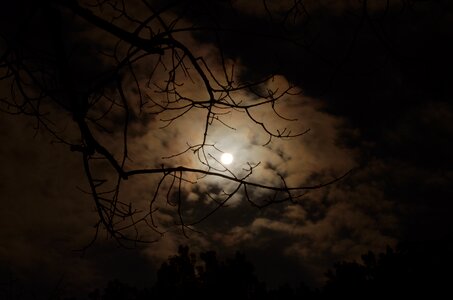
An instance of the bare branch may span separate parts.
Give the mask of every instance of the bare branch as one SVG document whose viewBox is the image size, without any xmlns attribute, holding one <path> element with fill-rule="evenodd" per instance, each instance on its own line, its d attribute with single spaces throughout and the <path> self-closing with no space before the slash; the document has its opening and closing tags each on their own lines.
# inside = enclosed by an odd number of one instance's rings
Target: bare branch
<svg viewBox="0 0 453 300">
<path fill-rule="evenodd" d="M 158 9 L 147 0 L 127 1 L 102 0 L 89 3 L 76 0 L 51 0 L 38 3 L 32 13 L 42 12 L 50 32 L 41 32 L 43 45 L 34 45 L 23 41 L 33 22 L 27 19 L 14 39 L 0 36 L 3 47 L 0 54 L 0 82 L 9 88 L 9 93 L 0 97 L 0 111 L 12 114 L 26 115 L 34 118 L 36 130 L 43 129 L 51 134 L 56 141 L 80 153 L 88 186 L 79 190 L 92 196 L 99 220 L 95 226 L 95 240 L 101 228 L 122 245 L 129 246 L 141 242 L 153 242 L 162 237 L 171 226 L 176 226 L 187 238 L 190 231 L 198 232 L 196 226 L 226 206 L 235 197 L 243 199 L 258 208 L 287 201 L 295 203 L 305 192 L 325 187 L 339 181 L 353 171 L 318 184 L 293 186 L 288 185 L 287 178 L 275 172 L 275 184 L 264 184 L 251 175 L 261 167 L 260 163 L 246 162 L 236 169 L 221 162 L 216 155 L 227 152 L 212 140 L 215 126 L 237 133 L 242 129 L 232 120 L 233 116 L 244 119 L 267 137 L 266 146 L 275 140 L 293 139 L 308 133 L 310 129 L 295 132 L 290 128 L 301 128 L 301 124 L 284 113 L 282 107 L 291 97 L 300 97 L 300 91 L 292 84 L 270 88 L 275 75 L 271 72 L 256 80 L 242 79 L 240 63 L 228 53 L 225 35 L 241 35 L 258 37 L 279 43 L 294 44 L 309 52 L 308 46 L 299 40 L 284 36 L 223 27 L 216 19 L 199 25 L 186 18 L 192 8 L 188 1 L 172 1 Z M 134 162 L 134 148 L 137 135 L 143 135 L 139 130 L 170 130 L 170 126 L 179 126 L 178 121 L 192 117 L 195 112 L 200 135 L 186 142 L 186 146 L 162 157 L 161 167 L 147 168 L 149 161 Z M 209 207 L 194 219 L 186 215 L 187 195 L 201 185 L 209 185 L 206 178 L 227 182 L 229 187 L 221 187 L 219 193 L 201 191 L 209 200 Z M 287 12 L 278 18 L 266 1 L 261 2 L 269 18 L 278 26 L 287 30 L 301 18 L 308 19 L 310 15 L 302 0 L 295 0 Z M 137 200 L 123 192 L 126 180 L 131 180 L 150 177 L 146 206 L 139 205 Z M 208 51 L 198 49 L 194 40 L 194 35 L 205 34 L 212 42 Z M 375 24 L 367 13 L 365 0 L 362 20 L 356 34 L 361 30 L 362 23 Z M 80 45 L 92 44 L 96 51 L 80 54 L 76 51 Z M 260 116 L 261 110 L 268 110 L 279 125 Z M 267 200 L 253 198 L 255 190 L 272 197 Z M 186 157 L 194 158 L 194 164 L 173 163 Z M 173 223 L 157 218 L 161 214 L 171 215 Z M 376 35 L 385 43 L 385 37 L 374 27 Z M 77 34 L 79 27 L 88 28 L 86 33 Z M 165 166 L 166 159 L 172 161 L 171 166 Z M 72 129 L 64 130 L 68 122 Z M 69 23 L 62 27 L 62 19 Z M 152 121 L 152 126 L 142 125 Z M 150 148 L 159 148 L 154 143 Z M 355 36 L 350 48 L 355 44 Z"/>
</svg>

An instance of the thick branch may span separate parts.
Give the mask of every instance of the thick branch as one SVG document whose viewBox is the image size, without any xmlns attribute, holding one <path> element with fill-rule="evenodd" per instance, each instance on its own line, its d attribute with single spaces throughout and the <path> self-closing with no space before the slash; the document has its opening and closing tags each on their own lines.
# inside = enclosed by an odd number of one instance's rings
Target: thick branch
<svg viewBox="0 0 453 300">
<path fill-rule="evenodd" d="M 307 186 L 289 187 L 285 186 L 281 187 L 265 185 L 258 183 L 248 181 L 221 173 L 179 166 L 180 167 L 173 167 L 157 169 L 140 169 L 129 171 L 127 171 L 124 173 L 126 177 L 130 177 L 135 175 L 146 174 L 167 174 L 173 172 L 185 172 L 206 175 L 223 178 L 233 182 L 241 183 L 245 186 L 249 186 L 263 189 L 267 190 L 284 192 L 302 190 L 313 190 L 321 188 L 332 184 L 342 179 L 351 173 L 354 169 L 348 171 L 342 175 L 333 179 L 333 180 L 324 183 L 313 185 Z"/>
<path fill-rule="evenodd" d="M 84 8 L 77 4 L 77 2 L 72 0 L 65 0 L 61 1 L 55 1 L 59 4 L 70 9 L 74 13 L 79 16 L 83 18 L 95 26 L 104 30 L 115 36 L 120 39 L 128 43 L 149 53 L 158 54 L 163 54 L 163 50 L 158 47 L 160 43 L 157 39 L 152 39 L 148 40 L 141 38 L 137 35 L 124 30 L 105 20 L 99 17 L 94 14 L 88 9 Z"/>
</svg>

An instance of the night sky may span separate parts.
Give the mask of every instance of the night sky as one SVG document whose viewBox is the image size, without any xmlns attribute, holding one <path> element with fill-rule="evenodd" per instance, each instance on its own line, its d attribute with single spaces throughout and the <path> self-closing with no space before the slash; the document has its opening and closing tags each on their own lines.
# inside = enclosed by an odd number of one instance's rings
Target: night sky
<svg viewBox="0 0 453 300">
<path fill-rule="evenodd" d="M 234 96 L 245 104 L 257 101 L 257 94 L 280 93 L 290 86 L 295 93 L 284 95 L 275 105 L 275 113 L 270 104 L 251 109 L 251 115 L 273 132 L 286 128 L 295 133 L 308 131 L 301 136 L 271 140 L 259 124 L 240 111 L 231 110 L 209 128 L 207 139 L 210 162 L 220 169 L 218 148 L 235 156 L 229 170 L 241 175 L 248 163 L 259 165 L 248 179 L 262 184 L 281 186 L 281 174 L 288 186 L 308 186 L 327 182 L 350 171 L 346 177 L 331 185 L 307 192 L 296 201 L 272 204 L 264 208 L 253 207 L 241 190 L 208 219 L 183 232 L 174 207 L 164 197 L 170 181 L 163 183 L 162 199 L 158 199 L 154 216 L 158 232 L 140 226 L 141 237 L 155 242 L 125 249 L 101 229 L 95 242 L 83 251 L 93 238 L 98 217 L 88 184 L 80 153 L 61 143 L 41 125 L 37 127 L 36 117 L 12 113 L 5 101 L 12 98 L 11 79 L 0 80 L 0 174 L 0 284 L 13 278 L 17 284 L 41 297 L 60 284 L 68 294 L 83 295 L 115 278 L 137 286 L 152 285 L 158 267 L 184 243 L 194 252 L 215 250 L 221 258 L 240 250 L 254 263 L 258 277 L 272 286 L 303 281 L 314 287 L 323 285 L 325 272 L 337 261 L 358 259 L 369 250 L 377 252 L 406 243 L 451 246 L 453 235 L 452 213 L 453 149 L 453 6 L 451 1 L 375 1 L 306 0 L 288 13 L 295 1 L 239 1 L 180 1 L 162 14 L 167 23 L 182 15 L 174 28 L 198 27 L 210 30 L 182 31 L 174 35 L 198 57 L 203 57 L 215 76 L 224 76 L 219 49 L 229 73 L 234 64 L 234 82 L 250 82 L 274 74 L 253 92 L 249 90 L 239 91 Z M 115 63 L 109 53 L 126 54 L 129 45 L 82 18 L 56 0 L 42 6 L 32 1 L 22 0 L 0 5 L 0 77 L 7 71 L 3 60 L 9 48 L 22 53 L 25 62 L 40 72 L 50 72 L 55 55 L 51 27 L 62 34 L 72 92 L 83 94 Z M 177 114 L 172 111 L 156 112 L 156 107 L 148 104 L 139 109 L 140 92 L 154 100 L 164 96 L 155 87 L 167 80 L 169 70 L 156 63 L 158 55 L 149 55 L 134 66 L 134 77 L 127 70 L 122 73 L 124 92 L 132 107 L 129 125 L 127 169 L 169 166 L 204 167 L 191 150 L 173 157 L 203 140 L 206 109 L 195 109 L 168 123 Z M 191 173 L 182 188 L 183 215 L 189 224 L 215 207 L 214 199 L 235 188 L 234 183 L 214 177 L 199 178 Z M 144 174 L 125 181 L 121 188 L 121 200 L 146 210 L 160 179 L 159 175 Z M 76 144 L 80 139 L 80 133 L 70 113 L 49 101 L 41 105 L 55 133 Z M 106 130 L 91 124 L 95 136 L 116 155 L 122 151 L 122 116 L 114 109 L 100 121 Z M 96 15 L 132 33 L 137 26 L 106 3 L 101 8 L 89 8 Z M 180 75 L 180 91 L 189 97 L 205 99 L 201 81 Z M 139 0 L 126 2 L 127 14 L 141 21 L 149 16 Z M 94 168 L 99 176 L 116 182 L 110 166 L 100 162 Z M 272 197 L 271 193 L 252 188 L 249 193 L 258 201 Z M 101 102 L 91 108 L 93 118 L 100 116 L 105 108 Z M 149 1 L 157 9 L 165 6 L 166 1 Z M 107 94 L 116 88 L 108 82 L 103 91 Z M 57 22 L 50 17 L 55 10 L 62 18 Z M 76 1 L 84 7 L 97 1 Z M 157 64 L 156 71 L 150 79 L 151 70 Z"/>
</svg>

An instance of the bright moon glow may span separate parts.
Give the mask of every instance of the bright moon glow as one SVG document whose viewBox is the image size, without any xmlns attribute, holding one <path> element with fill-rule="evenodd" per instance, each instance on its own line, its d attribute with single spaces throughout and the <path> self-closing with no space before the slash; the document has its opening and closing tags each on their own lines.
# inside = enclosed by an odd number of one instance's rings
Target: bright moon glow
<svg viewBox="0 0 453 300">
<path fill-rule="evenodd" d="M 232 163 L 233 159 L 233 155 L 229 153 L 224 153 L 222 154 L 220 159 L 223 164 L 227 165 Z"/>
</svg>

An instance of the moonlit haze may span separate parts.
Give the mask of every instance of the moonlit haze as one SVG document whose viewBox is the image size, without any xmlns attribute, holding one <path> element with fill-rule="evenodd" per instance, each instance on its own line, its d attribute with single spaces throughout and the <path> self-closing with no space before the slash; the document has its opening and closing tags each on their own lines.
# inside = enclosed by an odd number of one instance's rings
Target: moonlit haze
<svg viewBox="0 0 453 300">
<path fill-rule="evenodd" d="M 229 153 L 223 153 L 221 156 L 221 162 L 226 165 L 228 165 L 232 163 L 234 158 L 233 159 L 233 155 Z"/>
</svg>

